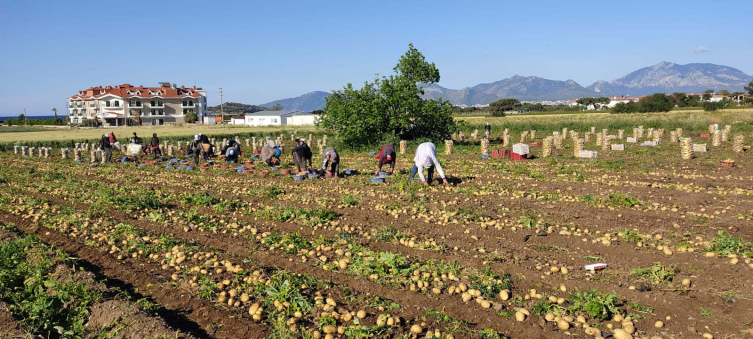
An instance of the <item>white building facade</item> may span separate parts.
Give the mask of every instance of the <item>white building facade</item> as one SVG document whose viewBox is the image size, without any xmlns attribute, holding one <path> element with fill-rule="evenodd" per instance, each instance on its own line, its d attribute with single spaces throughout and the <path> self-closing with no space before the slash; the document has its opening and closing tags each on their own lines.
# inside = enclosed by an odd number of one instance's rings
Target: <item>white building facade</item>
<svg viewBox="0 0 753 339">
<path fill-rule="evenodd" d="M 245 124 L 248 126 L 272 126 L 293 125 L 297 126 L 306 125 L 312 125 L 317 121 L 318 116 L 311 113 L 299 111 L 262 111 L 258 112 L 250 113 L 245 114 Z"/>
</svg>

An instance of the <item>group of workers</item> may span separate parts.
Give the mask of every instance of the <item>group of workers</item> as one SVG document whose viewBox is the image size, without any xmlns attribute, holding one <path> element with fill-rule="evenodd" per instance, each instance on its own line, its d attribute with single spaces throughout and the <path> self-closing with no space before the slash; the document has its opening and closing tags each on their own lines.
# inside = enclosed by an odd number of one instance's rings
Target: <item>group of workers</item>
<svg viewBox="0 0 753 339">
<path fill-rule="evenodd" d="M 442 179 L 443 183 L 448 183 L 441 165 L 437 158 L 435 145 L 430 142 L 424 142 L 417 147 L 414 158 L 414 165 L 408 177 L 408 184 L 417 174 L 423 184 L 429 184 L 433 181 L 435 169 Z M 202 134 L 196 134 L 188 146 L 186 156 L 193 157 L 196 167 L 201 159 L 208 161 L 215 156 L 215 150 L 208 137 Z M 313 153 L 304 138 L 296 138 L 294 147 L 291 152 L 295 167 L 298 172 L 307 172 L 312 170 L 312 159 Z M 340 156 L 334 147 L 325 147 L 322 156 L 321 172 L 328 172 L 333 177 L 338 177 L 340 168 Z M 276 167 L 280 165 L 281 147 L 274 140 L 267 140 L 259 155 L 259 159 L 269 167 Z M 376 174 L 380 173 L 385 165 L 389 165 L 389 174 L 394 173 L 397 156 L 394 145 L 389 143 L 383 145 L 376 159 L 378 160 Z M 143 155 L 152 154 L 156 157 L 161 156 L 160 141 L 155 132 L 148 145 L 143 148 L 143 140 L 134 132 L 128 143 L 139 149 L 143 149 Z M 108 135 L 102 135 L 98 146 L 104 153 L 104 162 L 111 162 L 113 148 L 119 148 L 119 144 L 113 132 Z M 232 139 L 227 141 L 221 152 L 226 162 L 237 162 L 241 153 L 241 144 Z M 422 172 L 427 169 L 427 176 Z"/>
<path fill-rule="evenodd" d="M 135 131 L 129 140 L 129 144 L 134 146 L 136 150 L 133 155 L 135 156 L 153 154 L 155 158 L 162 155 L 160 147 L 160 141 L 156 133 L 154 133 L 148 145 L 144 147 L 142 138 L 139 137 Z M 104 134 L 98 143 L 98 147 L 104 154 L 104 162 L 112 162 L 112 149 L 120 149 L 120 144 L 112 131 L 108 134 Z"/>
</svg>

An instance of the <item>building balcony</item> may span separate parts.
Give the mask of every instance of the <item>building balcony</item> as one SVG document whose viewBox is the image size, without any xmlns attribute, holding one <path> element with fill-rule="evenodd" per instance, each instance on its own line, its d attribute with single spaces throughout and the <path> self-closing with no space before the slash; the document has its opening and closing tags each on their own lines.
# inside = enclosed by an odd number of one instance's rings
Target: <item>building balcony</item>
<svg viewBox="0 0 753 339">
<path fill-rule="evenodd" d="M 181 107 L 184 108 L 194 108 L 196 107 L 195 104 L 187 105 L 183 105 L 182 103 Z"/>
</svg>

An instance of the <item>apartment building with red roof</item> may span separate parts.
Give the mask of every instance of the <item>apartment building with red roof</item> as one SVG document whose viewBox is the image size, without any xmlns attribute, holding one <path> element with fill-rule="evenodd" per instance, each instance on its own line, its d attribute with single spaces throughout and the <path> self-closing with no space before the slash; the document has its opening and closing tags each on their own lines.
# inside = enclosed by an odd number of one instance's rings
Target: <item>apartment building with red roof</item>
<svg viewBox="0 0 753 339">
<path fill-rule="evenodd" d="M 68 98 L 68 115 L 71 123 L 82 123 L 86 120 L 98 120 L 102 125 L 111 126 L 138 125 L 158 125 L 183 123 L 186 113 L 195 112 L 200 122 L 207 113 L 206 91 L 201 88 L 193 87 L 188 88 L 183 86 L 179 87 L 173 84 L 163 82 L 157 87 L 134 86 L 127 84 L 112 86 L 98 86 L 79 91 L 78 93 Z"/>
</svg>

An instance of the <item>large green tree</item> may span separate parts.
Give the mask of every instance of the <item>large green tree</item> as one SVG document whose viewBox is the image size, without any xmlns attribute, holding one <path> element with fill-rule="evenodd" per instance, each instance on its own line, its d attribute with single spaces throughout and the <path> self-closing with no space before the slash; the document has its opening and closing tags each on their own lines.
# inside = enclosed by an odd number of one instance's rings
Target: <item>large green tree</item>
<svg viewBox="0 0 753 339">
<path fill-rule="evenodd" d="M 744 89 L 747 93 L 749 95 L 753 95 L 753 79 L 748 85 L 744 87 Z"/>
<path fill-rule="evenodd" d="M 644 98 L 640 100 L 640 112 L 667 112 L 671 110 L 673 106 L 672 100 L 666 95 L 662 93 L 656 93 L 652 95 Z"/>
<path fill-rule="evenodd" d="M 497 117 L 501 117 L 505 116 L 505 112 L 515 110 L 522 106 L 518 99 L 500 99 L 489 104 L 489 111 L 491 115 Z"/>
<path fill-rule="evenodd" d="M 395 74 L 368 82 L 358 89 L 349 84 L 342 89 L 334 91 L 327 97 L 323 117 L 316 125 L 327 130 L 335 132 L 344 146 L 357 147 L 376 144 L 384 140 L 398 138 L 412 139 L 417 138 L 425 138 L 438 139 L 449 136 L 457 128 L 451 115 L 452 107 L 449 101 L 422 99 L 423 90 L 419 85 L 437 83 L 440 78 L 439 72 L 434 63 L 427 62 L 422 54 L 410 43 L 408 51 L 399 60 L 394 69 Z"/>
<path fill-rule="evenodd" d="M 674 100 L 674 104 L 678 106 L 679 107 L 683 107 L 686 105 L 687 99 L 687 95 L 684 93 L 678 92 L 676 92 L 672 94 L 672 99 Z"/>
</svg>

